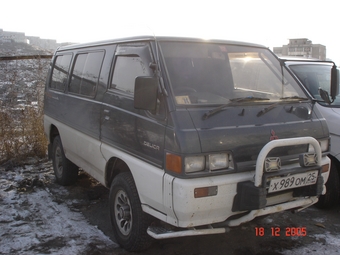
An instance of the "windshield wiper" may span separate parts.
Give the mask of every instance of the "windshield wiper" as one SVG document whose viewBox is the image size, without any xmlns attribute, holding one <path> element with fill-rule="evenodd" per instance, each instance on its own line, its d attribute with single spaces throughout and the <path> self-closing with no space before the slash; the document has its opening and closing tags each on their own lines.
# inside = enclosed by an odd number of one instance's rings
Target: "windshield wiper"
<svg viewBox="0 0 340 255">
<path fill-rule="evenodd" d="M 224 104 L 222 105 L 217 107 L 211 110 L 203 115 L 202 119 L 205 120 L 211 116 L 219 112 L 224 108 L 230 105 L 231 104 Z"/>
<path fill-rule="evenodd" d="M 278 104 L 279 103 L 275 103 L 265 108 L 258 112 L 257 117 L 259 117 L 270 111 L 275 108 Z"/>
<path fill-rule="evenodd" d="M 292 97 L 283 97 L 279 99 L 281 100 L 308 100 L 308 98 L 304 97 L 294 96 L 290 96 Z"/>
<path fill-rule="evenodd" d="M 271 100 L 267 98 L 255 97 L 249 96 L 251 97 L 234 98 L 229 100 L 231 103 L 246 102 L 254 101 Z M 202 119 L 205 120 L 211 116 L 219 112 L 225 108 L 225 107 L 230 106 L 230 103 L 226 103 L 228 104 L 223 104 L 211 110 L 203 115 Z"/>
<path fill-rule="evenodd" d="M 267 107 L 260 111 L 257 115 L 257 117 L 259 117 L 263 115 L 273 109 L 279 104 L 277 103 L 275 103 Z M 293 97 L 287 97 L 279 98 L 282 100 L 308 100 L 307 98 L 295 96 L 291 96 Z"/>
<path fill-rule="evenodd" d="M 269 98 L 258 97 L 248 96 L 249 97 L 234 98 L 229 100 L 232 102 L 244 102 L 255 101 L 270 100 Z"/>
</svg>

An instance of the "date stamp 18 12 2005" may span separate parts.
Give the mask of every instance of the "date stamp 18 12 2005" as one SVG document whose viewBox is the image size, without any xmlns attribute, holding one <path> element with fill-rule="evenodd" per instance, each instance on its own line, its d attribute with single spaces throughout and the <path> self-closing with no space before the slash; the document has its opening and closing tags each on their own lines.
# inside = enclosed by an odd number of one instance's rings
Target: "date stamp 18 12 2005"
<svg viewBox="0 0 340 255">
<path fill-rule="evenodd" d="M 272 227 L 268 229 L 269 228 L 259 227 L 255 227 L 255 235 L 261 237 L 267 235 L 277 237 L 283 236 L 290 237 L 300 237 L 298 236 L 304 237 L 302 236 L 307 236 L 307 228 L 305 227 L 287 227 L 283 228 L 279 227 Z"/>
</svg>

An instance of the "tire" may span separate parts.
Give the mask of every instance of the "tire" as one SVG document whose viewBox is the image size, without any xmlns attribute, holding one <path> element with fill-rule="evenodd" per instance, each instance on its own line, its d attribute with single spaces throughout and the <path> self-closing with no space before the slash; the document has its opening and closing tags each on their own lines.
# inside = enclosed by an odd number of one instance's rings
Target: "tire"
<svg viewBox="0 0 340 255">
<path fill-rule="evenodd" d="M 109 200 L 111 223 L 116 240 L 126 251 L 139 251 L 147 249 L 152 243 L 152 238 L 147 233 L 147 229 L 151 222 L 152 217 L 142 211 L 141 204 L 135 184 L 132 175 L 128 172 L 124 172 L 117 175 L 114 179 L 111 185 Z"/>
<path fill-rule="evenodd" d="M 69 160 L 66 158 L 64 152 L 62 144 L 59 136 L 56 136 L 53 141 L 52 156 L 53 168 L 57 183 L 58 183 L 64 186 L 70 185 L 76 182 L 78 176 L 78 172 L 79 168 Z"/>
<path fill-rule="evenodd" d="M 335 164 L 332 161 L 331 165 L 329 177 L 327 182 L 326 183 L 326 194 L 319 197 L 319 201 L 315 204 L 315 206 L 321 209 L 326 209 L 334 207 L 338 205 L 339 204 L 340 194 L 340 183 L 339 174 Z"/>
</svg>

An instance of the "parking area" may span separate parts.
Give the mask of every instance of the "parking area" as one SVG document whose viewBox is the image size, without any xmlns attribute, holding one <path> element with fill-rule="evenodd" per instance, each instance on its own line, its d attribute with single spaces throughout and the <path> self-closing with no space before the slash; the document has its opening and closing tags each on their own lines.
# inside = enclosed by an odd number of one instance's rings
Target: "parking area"
<svg viewBox="0 0 340 255">
<path fill-rule="evenodd" d="M 32 165 L 0 167 L 0 204 L 2 209 L 0 213 L 0 253 L 42 254 L 112 254 L 119 255 L 136 254 L 127 252 L 117 245 L 112 233 L 108 209 L 108 190 L 86 174 L 81 172 L 75 185 L 63 187 L 55 183 L 52 167 L 49 162 L 43 161 Z M 272 254 L 335 254 L 340 253 L 340 206 L 329 210 L 322 210 L 312 207 L 306 209 L 298 213 L 284 212 L 257 219 L 232 229 L 225 234 L 156 240 L 149 249 L 138 254 L 152 255 L 161 254 L 170 255 L 189 254 L 193 255 L 224 254 L 234 255 L 245 254 L 267 255 Z"/>
</svg>

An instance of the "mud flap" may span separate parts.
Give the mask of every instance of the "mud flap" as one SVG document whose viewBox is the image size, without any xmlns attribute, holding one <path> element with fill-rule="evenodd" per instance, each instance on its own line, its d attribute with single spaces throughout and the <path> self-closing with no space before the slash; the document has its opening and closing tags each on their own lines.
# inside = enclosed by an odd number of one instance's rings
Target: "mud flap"
<svg viewBox="0 0 340 255">
<path fill-rule="evenodd" d="M 250 181 L 245 181 L 247 182 L 242 182 L 237 184 L 237 193 L 234 199 L 232 210 L 233 212 L 240 211 L 257 210 L 265 207 L 267 203 L 266 196 L 266 188 L 259 187 L 255 187 L 254 183 Z"/>
</svg>

